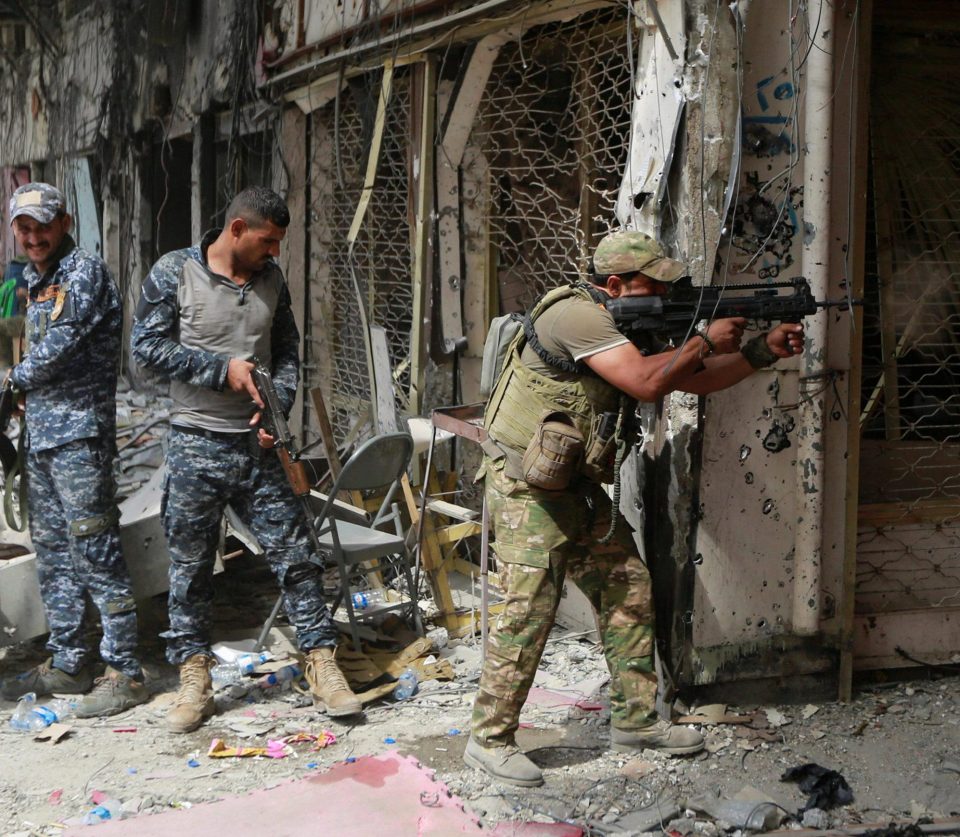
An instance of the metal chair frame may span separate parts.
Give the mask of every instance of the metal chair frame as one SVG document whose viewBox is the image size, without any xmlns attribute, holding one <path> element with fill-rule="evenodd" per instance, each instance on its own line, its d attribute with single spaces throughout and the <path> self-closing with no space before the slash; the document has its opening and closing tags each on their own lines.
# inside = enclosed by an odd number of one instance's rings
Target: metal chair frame
<svg viewBox="0 0 960 837">
<path fill-rule="evenodd" d="M 339 588 L 330 610 L 335 611 L 343 601 L 347 613 L 352 640 L 357 651 L 361 650 L 358 624 L 365 616 L 354 608 L 350 587 L 351 570 L 362 567 L 369 572 L 391 565 L 405 578 L 410 600 L 377 607 L 370 615 L 381 615 L 388 612 L 410 611 L 418 634 L 423 634 L 416 583 L 411 572 L 410 559 L 398 505 L 394 500 L 413 453 L 414 445 L 412 437 L 407 433 L 389 433 L 375 436 L 360 445 L 344 465 L 314 521 L 314 527 L 322 550 L 333 557 L 339 573 Z M 336 499 L 341 492 L 383 489 L 388 489 L 376 513 L 366 524 L 357 514 L 343 514 L 337 507 Z M 278 601 L 262 631 L 258 645 L 263 643 L 282 602 Z M 384 527 L 391 524 L 394 531 L 385 531 Z"/>
</svg>

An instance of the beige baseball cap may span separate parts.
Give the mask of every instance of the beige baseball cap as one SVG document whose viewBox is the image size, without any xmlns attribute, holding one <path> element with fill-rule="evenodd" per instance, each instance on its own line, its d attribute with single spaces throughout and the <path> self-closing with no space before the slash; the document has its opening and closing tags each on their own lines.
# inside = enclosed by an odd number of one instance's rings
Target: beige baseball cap
<svg viewBox="0 0 960 837">
<path fill-rule="evenodd" d="M 634 231 L 617 231 L 607 234 L 598 244 L 593 255 L 594 273 L 599 276 L 627 274 L 638 271 L 657 281 L 667 283 L 674 282 L 686 273 L 686 267 L 683 263 L 667 257 L 661 244 L 645 233 Z"/>
</svg>

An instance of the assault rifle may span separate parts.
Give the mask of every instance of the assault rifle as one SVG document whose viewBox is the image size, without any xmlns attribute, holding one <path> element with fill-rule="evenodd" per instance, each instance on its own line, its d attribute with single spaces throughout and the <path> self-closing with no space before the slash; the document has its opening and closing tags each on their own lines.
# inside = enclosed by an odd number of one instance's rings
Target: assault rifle
<svg viewBox="0 0 960 837">
<path fill-rule="evenodd" d="M 800 276 L 788 282 L 748 284 L 724 287 L 712 286 L 693 286 L 688 276 L 670 285 L 667 296 L 620 297 L 607 300 L 605 306 L 613 317 L 619 331 L 629 338 L 644 332 L 683 339 L 698 320 L 742 317 L 753 323 L 766 325 L 776 322 L 799 323 L 803 318 L 817 313 L 820 309 L 862 304 L 862 300 L 816 300 L 806 279 Z"/>
<path fill-rule="evenodd" d="M 0 488 L 4 515 L 8 527 L 13 531 L 22 532 L 26 530 L 28 522 L 28 510 L 26 480 L 21 472 L 23 464 L 23 447 L 26 431 L 22 418 L 17 448 L 5 434 L 12 416 L 17 411 L 20 395 L 14 387 L 9 371 L 0 388 L 0 462 L 3 472 Z"/>
<path fill-rule="evenodd" d="M 11 418 L 17 407 L 17 401 L 18 395 L 8 374 L 0 388 L 0 461 L 4 474 L 9 474 L 17 460 L 17 452 L 11 441 L 5 434 Z"/>
<path fill-rule="evenodd" d="M 264 404 L 261 416 L 261 427 L 275 439 L 275 447 L 290 485 L 302 506 L 311 540 L 318 553 L 323 552 L 314 522 L 314 513 L 309 502 L 310 486 L 304 463 L 301 459 L 295 438 L 290 430 L 274 385 L 271 372 L 255 358 L 252 378 Z"/>
</svg>

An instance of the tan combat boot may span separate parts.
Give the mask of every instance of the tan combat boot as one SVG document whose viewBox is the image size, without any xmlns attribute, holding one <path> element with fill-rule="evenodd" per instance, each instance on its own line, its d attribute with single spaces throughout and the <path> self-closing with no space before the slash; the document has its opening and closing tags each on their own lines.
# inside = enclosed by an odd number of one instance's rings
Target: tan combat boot
<svg viewBox="0 0 960 837">
<path fill-rule="evenodd" d="M 334 649 L 330 647 L 320 647 L 309 651 L 306 657 L 305 677 L 312 693 L 315 706 L 322 709 L 331 717 L 339 717 L 361 713 L 361 702 L 351 690 L 334 657 Z"/>
<path fill-rule="evenodd" d="M 186 733 L 195 730 L 203 723 L 204 719 L 214 714 L 215 708 L 210 670 L 215 663 L 215 658 L 204 654 L 196 654 L 184 661 L 179 667 L 180 687 L 172 708 L 166 718 L 167 726 L 170 731 L 178 733 Z"/>
<path fill-rule="evenodd" d="M 698 752 L 705 747 L 704 737 L 698 732 L 687 727 L 672 724 L 662 719 L 648 726 L 635 730 L 622 730 L 611 726 L 611 749 L 618 752 L 640 752 L 644 749 L 656 749 L 669 755 L 686 755 Z"/>
<path fill-rule="evenodd" d="M 503 782 L 523 787 L 534 787 L 542 785 L 544 781 L 542 771 L 514 743 L 485 747 L 471 736 L 462 757 L 465 763 Z"/>
</svg>

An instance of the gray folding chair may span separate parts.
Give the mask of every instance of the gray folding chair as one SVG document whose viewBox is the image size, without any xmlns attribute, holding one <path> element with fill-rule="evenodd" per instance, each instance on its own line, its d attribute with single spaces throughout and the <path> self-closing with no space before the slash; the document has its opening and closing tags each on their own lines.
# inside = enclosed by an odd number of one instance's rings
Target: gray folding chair
<svg viewBox="0 0 960 837">
<path fill-rule="evenodd" d="M 361 445 L 346 462 L 317 518 L 318 537 L 322 546 L 334 557 L 339 573 L 339 590 L 333 605 L 334 611 L 342 600 L 346 610 L 355 647 L 360 651 L 360 642 L 357 624 L 366 614 L 357 612 L 351 596 L 351 580 L 353 576 L 390 568 L 405 580 L 409 597 L 407 601 L 383 604 L 371 612 L 377 616 L 393 611 L 407 611 L 412 618 L 417 632 L 423 634 L 417 594 L 398 505 L 394 500 L 413 453 L 413 439 L 408 433 L 390 433 L 373 437 Z M 386 488 L 386 494 L 368 526 L 342 519 L 334 511 L 334 499 L 341 491 L 367 491 Z M 384 527 L 390 524 L 394 531 L 385 531 Z"/>
<path fill-rule="evenodd" d="M 351 595 L 351 580 L 356 577 L 366 578 L 368 573 L 390 569 L 405 580 L 409 596 L 407 601 L 382 604 L 371 611 L 369 615 L 408 611 L 419 634 L 423 634 L 417 594 L 398 506 L 394 499 L 413 452 L 413 439 L 408 433 L 390 433 L 373 437 L 361 445 L 346 462 L 314 521 L 319 543 L 325 554 L 333 557 L 339 573 L 339 588 L 331 609 L 335 612 L 342 600 L 348 616 L 351 636 L 357 650 L 361 651 L 358 624 L 368 614 L 356 612 Z M 335 500 L 341 492 L 387 489 L 376 515 L 366 520 L 359 514 L 343 514 Z M 257 646 L 261 647 L 281 605 L 282 595 L 261 631 Z M 393 531 L 383 530 L 391 523 Z"/>
</svg>

